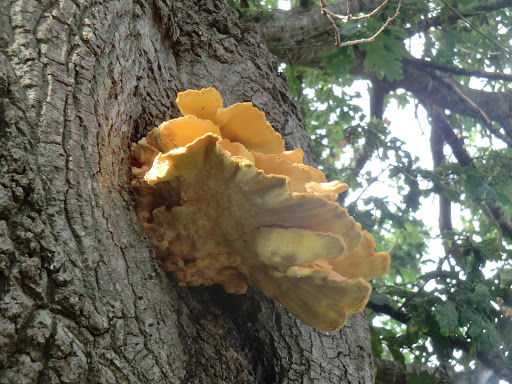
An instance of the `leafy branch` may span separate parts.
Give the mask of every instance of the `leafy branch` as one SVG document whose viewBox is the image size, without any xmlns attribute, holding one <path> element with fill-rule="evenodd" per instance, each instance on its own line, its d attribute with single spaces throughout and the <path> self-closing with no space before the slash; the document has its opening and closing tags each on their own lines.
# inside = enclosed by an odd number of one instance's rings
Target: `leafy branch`
<svg viewBox="0 0 512 384">
<path fill-rule="evenodd" d="M 420 22 L 413 26 L 406 28 L 407 36 L 410 37 L 420 32 L 425 32 L 432 28 L 436 28 L 450 25 L 459 20 L 459 16 L 455 13 L 445 16 L 438 15 L 422 19 Z M 484 13 L 488 13 L 497 11 L 512 7 L 512 0 L 498 0 L 490 2 L 480 3 L 470 8 L 459 13 L 466 18 L 480 15 Z"/>
<path fill-rule="evenodd" d="M 459 12 L 453 7 L 444 0 L 439 0 L 462 20 L 471 28 L 476 32 L 489 41 L 509 56 L 512 56 L 512 51 L 504 47 L 479 29 L 475 26 L 466 18 Z"/>
<path fill-rule="evenodd" d="M 495 80 L 512 81 L 512 74 L 508 74 L 499 72 L 491 72 L 457 67 L 450 65 L 439 63 L 432 61 L 408 57 L 401 60 L 407 64 L 413 64 L 419 67 L 422 67 L 426 69 L 435 70 L 443 72 L 461 76 L 472 77 L 485 78 L 491 80 Z"/>
<path fill-rule="evenodd" d="M 462 167 L 470 167 L 476 169 L 473 159 L 472 159 L 464 148 L 461 142 L 457 137 L 448 123 L 443 117 L 438 108 L 430 106 L 431 107 L 427 107 L 434 127 L 439 130 L 444 142 L 448 144 L 452 150 L 456 159 Z M 512 240 L 512 220 L 504 213 L 503 208 L 496 203 L 485 201 L 483 205 L 482 204 L 484 214 L 498 223 L 499 227 L 508 238 Z"/>
</svg>

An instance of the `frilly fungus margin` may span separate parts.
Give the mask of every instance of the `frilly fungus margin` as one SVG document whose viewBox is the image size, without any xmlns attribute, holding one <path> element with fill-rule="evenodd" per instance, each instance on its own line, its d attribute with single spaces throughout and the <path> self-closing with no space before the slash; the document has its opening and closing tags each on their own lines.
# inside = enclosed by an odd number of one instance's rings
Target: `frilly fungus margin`
<svg viewBox="0 0 512 384">
<path fill-rule="evenodd" d="M 369 298 L 372 287 L 365 281 L 387 273 L 390 261 L 388 253 L 376 252 L 373 237 L 348 215 L 347 211 L 335 202 L 339 193 L 349 187 L 337 181 L 328 183 L 323 173 L 318 169 L 302 164 L 303 151 L 284 151 L 284 141 L 265 119 L 265 115 L 250 103 L 242 103 L 223 108 L 221 95 L 213 87 L 199 91 L 192 90 L 178 94 L 177 103 L 184 116 L 163 123 L 132 147 L 133 187 L 139 198 L 138 214 L 144 229 L 154 247 L 157 259 L 166 270 L 171 271 L 181 285 L 202 285 L 221 284 L 227 292 L 240 294 L 245 292 L 248 284 L 283 304 L 288 310 L 308 325 L 327 331 L 342 328 L 349 314 L 363 310 Z"/>
</svg>

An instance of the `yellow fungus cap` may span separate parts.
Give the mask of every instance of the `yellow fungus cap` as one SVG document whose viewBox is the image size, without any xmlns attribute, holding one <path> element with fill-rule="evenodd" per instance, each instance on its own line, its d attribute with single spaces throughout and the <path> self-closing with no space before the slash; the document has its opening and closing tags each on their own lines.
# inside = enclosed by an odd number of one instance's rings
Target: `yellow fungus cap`
<svg viewBox="0 0 512 384">
<path fill-rule="evenodd" d="M 247 250 L 254 254 L 255 258 L 247 261 L 247 264 L 264 264 L 278 269 L 283 272 L 293 266 L 310 263 L 322 258 L 333 259 L 341 256 L 345 251 L 346 247 L 343 239 L 339 236 L 332 234 L 318 232 L 297 228 L 260 227 L 243 236 L 239 242 L 237 248 L 240 253 Z"/>
<path fill-rule="evenodd" d="M 217 114 L 213 121 L 218 125 L 221 131 L 222 137 L 242 144 L 250 150 L 256 152 L 278 154 L 282 153 L 284 149 L 284 142 L 279 134 L 273 130 L 272 126 L 267 122 L 264 113 L 260 111 L 250 103 L 240 103 L 218 110 Z"/>
<path fill-rule="evenodd" d="M 208 89 L 196 90 L 189 90 L 184 92 L 180 92 L 177 97 L 176 102 L 181 112 L 184 116 L 191 115 L 195 116 L 198 118 L 203 119 L 214 120 L 218 110 L 222 108 L 223 102 L 222 98 L 219 92 L 213 88 L 206 88 Z"/>
<path fill-rule="evenodd" d="M 299 148 L 297 148 L 291 151 L 285 151 L 280 154 L 281 157 L 286 159 L 290 161 L 291 163 L 302 164 L 303 162 L 304 152 Z"/>
<path fill-rule="evenodd" d="M 146 138 L 148 144 L 153 146 L 161 152 L 166 153 L 173 149 L 183 147 L 200 137 L 208 133 L 212 133 L 220 136 L 220 131 L 218 127 L 209 120 L 200 119 L 194 116 L 186 116 L 162 123 L 158 128 L 149 132 Z"/>
<path fill-rule="evenodd" d="M 310 326 L 328 331 L 341 328 L 348 315 L 363 309 L 369 298 L 371 287 L 365 280 L 380 276 L 389 269 L 389 254 L 376 251 L 373 237 L 361 228 L 336 201 L 338 195 L 349 187 L 340 181 L 328 182 L 320 170 L 302 164 L 303 150 L 284 151 L 284 142 L 266 120 L 264 114 L 247 102 L 222 109 L 222 99 L 216 90 L 211 88 L 200 91 L 187 91 L 178 95 L 177 104 L 185 116 L 165 122 L 132 147 L 133 187 L 139 198 L 138 214 L 144 229 L 155 250 L 157 259 L 164 268 L 173 273 L 180 285 L 202 285 L 221 284 L 229 293 L 245 293 L 248 284 L 283 304 L 289 311 Z"/>
</svg>

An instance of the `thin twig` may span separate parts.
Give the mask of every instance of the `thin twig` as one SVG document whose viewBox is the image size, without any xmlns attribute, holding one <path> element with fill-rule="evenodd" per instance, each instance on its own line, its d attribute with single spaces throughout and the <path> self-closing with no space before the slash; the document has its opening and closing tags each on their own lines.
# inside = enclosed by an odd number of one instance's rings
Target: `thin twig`
<svg viewBox="0 0 512 384">
<path fill-rule="evenodd" d="M 399 310 L 402 310 L 405 306 L 407 304 L 411 301 L 418 295 L 423 291 L 427 283 L 432 280 L 436 278 L 434 277 L 433 277 L 426 280 L 425 281 L 419 289 L 410 296 L 404 300 L 404 302 L 399 306 Z"/>
<path fill-rule="evenodd" d="M 341 47 L 374 42 L 377 36 L 399 15 L 399 11 L 403 0 L 399 0 L 397 9 L 395 15 L 387 19 L 387 20 L 377 33 L 370 38 L 350 41 L 341 44 L 341 39 L 338 28 L 332 18 L 340 19 L 346 22 L 351 21 L 356 21 L 373 17 L 392 0 L 386 0 L 374 10 L 371 13 L 356 17 L 352 17 L 350 13 L 349 2 L 347 1 L 347 16 L 339 15 L 327 9 L 327 6 L 324 0 L 320 0 L 321 6 L 321 12 L 322 14 L 331 26 L 334 32 L 335 38 L 335 47 Z"/>
<path fill-rule="evenodd" d="M 338 19 L 345 21 L 356 21 L 373 17 L 376 14 L 386 5 L 392 0 L 385 0 L 382 4 L 372 11 L 371 13 L 356 17 L 352 17 L 352 16 L 348 10 L 347 15 L 348 16 L 345 16 L 339 15 L 327 9 L 326 10 L 327 13 L 331 16 Z"/>
<path fill-rule="evenodd" d="M 341 43 L 341 40 L 338 28 L 337 27 L 326 8 L 326 5 L 325 0 L 320 0 L 321 4 L 321 12 L 322 14 L 331 26 L 334 31 L 335 37 L 335 47 L 339 47 Z"/>
<path fill-rule="evenodd" d="M 399 0 L 398 6 L 395 15 L 387 19 L 387 20 L 381 28 L 370 38 L 350 41 L 340 44 L 338 47 L 350 46 L 355 45 L 374 42 L 377 36 L 384 31 L 391 22 L 392 21 L 398 16 L 400 12 L 399 11 L 403 0 Z"/>
<path fill-rule="evenodd" d="M 307 121 L 314 113 L 318 111 L 321 105 L 324 104 L 324 103 L 328 97 L 333 91 L 332 84 L 331 84 L 320 100 L 317 101 L 317 105 L 318 104 L 316 108 L 310 110 L 304 117 L 304 121 Z"/>
<path fill-rule="evenodd" d="M 376 182 L 379 178 L 391 165 L 392 164 L 390 164 L 385 167 L 385 168 L 381 170 L 381 172 L 370 181 L 367 186 L 363 189 L 359 195 L 354 201 L 355 202 L 357 202 L 368 189 L 369 188 L 373 185 L 372 184 Z"/>
</svg>

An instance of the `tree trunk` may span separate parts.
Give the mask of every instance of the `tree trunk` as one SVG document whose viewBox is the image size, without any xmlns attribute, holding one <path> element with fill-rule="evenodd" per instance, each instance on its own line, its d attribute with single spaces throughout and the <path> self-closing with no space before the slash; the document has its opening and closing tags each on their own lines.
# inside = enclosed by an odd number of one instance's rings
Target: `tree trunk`
<svg viewBox="0 0 512 384">
<path fill-rule="evenodd" d="M 329 334 L 306 327 L 271 300 L 250 289 L 247 295 L 230 295 L 215 287 L 182 288 L 160 270 L 135 214 L 136 201 L 130 187 L 129 143 L 139 139 L 160 122 L 179 115 L 174 100 L 180 90 L 213 86 L 221 92 L 227 104 L 249 100 L 266 112 L 268 119 L 283 136 L 288 146 L 305 148 L 307 162 L 312 162 L 307 135 L 276 64 L 253 30 L 238 23 L 235 12 L 223 1 L 113 0 L 106 2 L 72 0 L 1 0 L 0 13 L 0 383 L 372 383 L 373 374 L 367 324 L 363 315 L 352 316 L 342 331 Z"/>
</svg>

